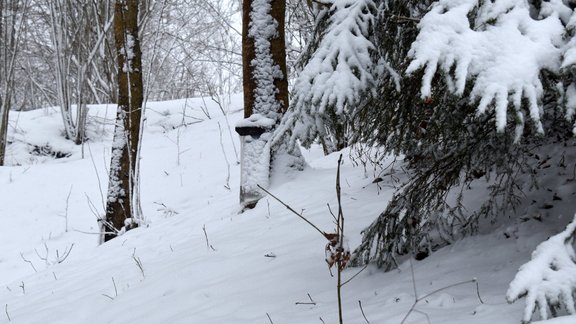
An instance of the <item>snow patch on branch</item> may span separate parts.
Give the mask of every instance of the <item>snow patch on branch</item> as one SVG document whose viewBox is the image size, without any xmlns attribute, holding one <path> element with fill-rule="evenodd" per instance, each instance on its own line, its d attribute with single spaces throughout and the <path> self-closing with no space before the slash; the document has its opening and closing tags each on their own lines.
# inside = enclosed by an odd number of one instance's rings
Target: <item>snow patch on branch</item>
<svg viewBox="0 0 576 324">
<path fill-rule="evenodd" d="M 317 136 L 325 133 L 326 116 L 331 112 L 340 117 L 352 115 L 362 93 L 374 90 L 376 71 L 372 52 L 376 49 L 369 38 L 372 33 L 371 29 L 375 20 L 374 13 L 376 7 L 373 0 L 335 0 L 329 10 L 329 25 L 316 50 L 296 81 L 293 90 L 294 97 L 291 112 L 284 117 L 282 129 L 285 131 L 289 129 L 293 131 L 293 140 L 298 137 L 305 144 L 314 140 Z"/>
<path fill-rule="evenodd" d="M 443 75 L 450 90 L 457 95 L 464 95 L 468 81 L 473 83 L 469 96 L 472 102 L 478 102 L 478 113 L 484 113 L 493 105 L 496 116 L 496 127 L 498 131 L 503 131 L 507 123 L 507 107 L 512 106 L 515 112 L 514 117 L 518 123 L 522 123 L 524 113 L 521 106 L 527 106 L 527 111 L 539 132 L 544 132 L 540 121 L 543 90 L 540 74 L 543 70 L 558 71 L 561 64 L 565 31 L 562 19 L 567 19 L 567 7 L 557 0 L 548 4 L 544 2 L 537 18 L 531 15 L 533 10 L 526 0 L 498 0 L 494 1 L 472 0 L 439 0 L 422 19 L 419 25 L 420 32 L 409 53 L 413 60 L 407 69 L 408 74 L 424 69 L 421 91 L 422 98 L 435 96 L 431 91 L 433 78 L 439 73 Z"/>
<path fill-rule="evenodd" d="M 523 323 L 529 323 L 533 314 L 538 307 L 541 319 L 549 319 L 548 308 L 552 309 L 553 313 L 555 309 L 564 308 L 572 315 L 576 314 L 574 295 L 576 294 L 576 254 L 573 246 L 576 229 L 576 215 L 574 220 L 568 225 L 564 231 L 551 237 L 539 245 L 532 254 L 531 261 L 521 266 L 514 279 L 510 284 L 506 297 L 509 304 L 521 298 L 526 296 L 526 306 L 523 318 Z"/>
</svg>

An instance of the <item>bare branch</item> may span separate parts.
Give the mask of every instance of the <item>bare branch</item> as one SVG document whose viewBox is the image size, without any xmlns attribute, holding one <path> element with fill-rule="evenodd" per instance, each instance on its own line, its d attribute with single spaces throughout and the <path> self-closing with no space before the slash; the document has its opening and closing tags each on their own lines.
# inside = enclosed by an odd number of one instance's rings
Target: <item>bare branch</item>
<svg viewBox="0 0 576 324">
<path fill-rule="evenodd" d="M 269 195 L 293 213 L 299 217 L 307 223 L 317 231 L 324 237 L 326 238 L 326 233 L 320 230 L 317 226 L 312 223 L 302 215 L 294 210 L 292 207 L 285 203 L 281 200 L 265 189 L 262 186 L 258 185 L 256 186 Z"/>
</svg>

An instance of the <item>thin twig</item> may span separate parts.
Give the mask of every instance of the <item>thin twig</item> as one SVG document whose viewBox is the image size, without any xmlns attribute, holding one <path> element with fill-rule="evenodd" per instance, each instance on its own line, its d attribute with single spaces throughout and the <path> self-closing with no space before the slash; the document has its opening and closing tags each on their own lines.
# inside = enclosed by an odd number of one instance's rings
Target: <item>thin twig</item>
<svg viewBox="0 0 576 324">
<path fill-rule="evenodd" d="M 335 248 L 336 248 L 336 253 L 341 255 L 337 259 L 337 298 L 338 302 L 339 322 L 341 324 L 343 324 L 342 294 L 341 293 L 342 283 L 341 278 L 342 280 L 343 261 L 342 257 L 344 253 L 343 245 L 344 237 L 344 219 L 341 202 L 340 170 L 340 168 L 342 161 L 342 154 L 340 154 L 338 161 L 336 180 L 336 190 L 338 205 L 337 231 L 338 239 L 338 243 Z"/>
<path fill-rule="evenodd" d="M 208 249 L 212 249 L 212 251 L 216 251 L 214 247 L 210 244 L 209 245 L 209 241 L 207 233 L 205 226 L 205 223 L 203 226 L 203 230 L 205 237 L 207 248 Z"/>
<path fill-rule="evenodd" d="M 226 183 L 224 186 L 225 188 L 229 190 L 231 189 L 230 186 L 229 182 L 230 180 L 230 164 L 228 160 L 226 152 L 224 146 L 223 140 L 222 129 L 219 121 L 218 123 L 220 139 L 220 143 L 223 154 L 227 167 L 227 172 Z"/>
<path fill-rule="evenodd" d="M 264 191 L 266 193 L 273 198 L 286 207 L 286 208 L 299 217 L 311 226 L 323 236 L 326 237 L 326 233 L 322 231 L 315 225 L 299 213 L 295 211 L 292 207 L 288 205 L 258 184 L 257 187 Z"/>
<path fill-rule="evenodd" d="M 479 283 L 477 279 L 478 278 L 473 278 L 473 280 L 474 280 L 476 284 L 477 296 L 481 304 L 485 304 L 484 303 L 480 295 L 479 287 Z"/>
<path fill-rule="evenodd" d="M 64 254 L 60 258 L 59 252 L 60 251 L 56 250 L 56 254 L 57 260 L 56 258 L 57 263 L 61 263 L 67 259 L 71 252 L 74 246 L 74 244 L 73 242 L 68 250 L 68 247 L 65 248 Z"/>
<path fill-rule="evenodd" d="M 106 297 L 112 300 L 114 300 L 114 298 L 106 294 L 102 294 L 102 296 Z"/>
<path fill-rule="evenodd" d="M 411 274 L 413 289 L 415 299 L 416 303 L 418 300 L 418 296 L 416 284 L 415 279 L 414 267 L 413 266 L 412 259 L 409 259 L 410 265 Z"/>
<path fill-rule="evenodd" d="M 76 229 L 73 229 L 73 231 L 85 234 L 96 235 L 114 235 L 119 234 L 116 232 L 108 232 L 104 231 L 98 232 L 89 232 Z"/>
<path fill-rule="evenodd" d="M 90 157 L 92 164 L 97 180 L 99 191 L 99 193 L 101 197 L 101 201 L 103 205 L 104 210 L 106 210 L 106 201 L 104 198 L 102 185 L 101 181 L 96 164 L 94 160 L 94 157 L 92 153 L 91 148 L 89 143 L 87 143 L 88 150 L 90 155 Z"/>
<path fill-rule="evenodd" d="M 343 286 L 350 282 L 351 281 L 362 272 L 367 268 L 369 264 L 366 264 L 366 265 L 350 278 L 343 283 L 342 284 L 341 286 Z"/>
<path fill-rule="evenodd" d="M 145 273 L 143 267 L 142 262 L 139 257 L 134 256 L 132 257 L 139 269 L 143 277 L 143 280 L 145 277 Z"/>
<path fill-rule="evenodd" d="M 309 297 L 310 302 L 297 302 L 294 304 L 299 305 L 316 305 L 316 302 L 314 301 L 309 293 L 307 293 L 308 299 Z"/>
<path fill-rule="evenodd" d="M 428 324 L 431 324 L 431 321 L 429 315 L 426 313 L 425 312 L 414 309 L 413 311 L 416 313 L 418 313 L 426 317 L 427 321 Z"/>
<path fill-rule="evenodd" d="M 330 205 L 331 204 L 327 203 L 327 207 L 329 211 L 329 212 L 332 216 L 333 217 L 335 222 L 337 223 L 338 220 L 336 216 L 331 209 Z"/>
<path fill-rule="evenodd" d="M 391 18 L 396 19 L 398 23 L 399 22 L 401 21 L 416 22 L 420 22 L 421 19 L 419 18 L 409 17 L 396 15 L 392 15 Z"/>
<path fill-rule="evenodd" d="M 8 309 L 8 304 L 5 304 L 5 312 L 9 322 L 11 321 L 11 317 L 9 316 Z"/>
<path fill-rule="evenodd" d="M 472 283 L 476 283 L 477 279 L 475 278 L 473 279 L 453 284 L 443 287 L 442 287 L 431 292 L 420 297 L 416 297 L 415 301 L 412 305 L 407 313 L 403 319 L 400 323 L 401 324 L 405 323 L 405 322 L 412 312 L 418 312 L 420 311 L 415 310 L 416 305 L 422 300 L 423 300 L 437 293 L 447 289 L 466 284 Z"/>
<path fill-rule="evenodd" d="M 72 192 L 73 186 L 74 185 L 71 185 L 66 200 L 65 213 L 64 218 L 65 216 L 65 232 L 68 232 L 68 218 L 69 200 Z"/>
<path fill-rule="evenodd" d="M 367 323 L 369 324 L 370 323 L 366 316 L 362 307 L 362 304 L 360 300 L 358 300 L 359 305 L 362 315 L 364 318 L 366 322 Z"/>
<path fill-rule="evenodd" d="M 474 283 L 478 280 L 474 279 L 470 279 L 472 280 L 469 280 L 453 284 L 437 289 L 417 299 L 420 301 L 437 293 L 447 289 L 462 285 L 470 283 Z"/>
<path fill-rule="evenodd" d="M 31 261 L 26 259 L 23 254 L 24 253 L 20 252 L 21 258 L 26 262 L 30 264 L 33 269 L 36 273 L 38 272 L 34 265 Z"/>
<path fill-rule="evenodd" d="M 266 314 L 271 324 L 274 324 L 269 314 L 267 312 Z"/>
<path fill-rule="evenodd" d="M 110 298 L 112 299 L 112 300 L 118 296 L 118 294 L 117 287 L 115 282 L 114 277 L 111 278 L 113 283 L 115 293 L 115 297 L 113 298 L 107 295 L 103 295 Z"/>
</svg>

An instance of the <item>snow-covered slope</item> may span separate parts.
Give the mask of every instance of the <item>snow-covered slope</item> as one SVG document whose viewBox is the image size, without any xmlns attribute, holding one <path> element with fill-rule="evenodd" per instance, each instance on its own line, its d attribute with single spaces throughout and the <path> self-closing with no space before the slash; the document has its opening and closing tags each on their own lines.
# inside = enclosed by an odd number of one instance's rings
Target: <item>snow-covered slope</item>
<svg viewBox="0 0 576 324">
<path fill-rule="evenodd" d="M 59 114 L 54 108 L 12 114 L 8 157 L 12 166 L 0 167 L 0 305 L 0 323 L 277 323 L 337 323 L 336 279 L 330 275 L 324 260 L 325 239 L 273 199 L 265 198 L 253 209 L 240 214 L 238 203 L 239 166 L 237 161 L 239 143 L 232 126 L 242 117 L 240 96 L 234 96 L 225 116 L 211 100 L 192 99 L 149 104 L 142 153 L 142 208 L 150 226 L 131 231 L 108 243 L 98 246 L 96 217 L 103 213 L 103 208 L 114 106 L 95 106 L 91 108 L 90 141 L 84 148 L 72 145 L 61 138 Z M 386 274 L 370 266 L 342 288 L 345 323 L 366 323 L 362 311 L 371 323 L 401 323 L 415 301 L 415 292 L 420 298 L 405 323 L 518 323 L 522 317 L 523 302 L 510 305 L 505 302 L 506 290 L 518 267 L 528 260 L 534 246 L 559 229 L 555 225 L 529 220 L 486 235 L 467 238 L 443 249 L 421 261 L 405 261 L 399 269 Z M 324 230 L 333 231 L 333 221 L 326 204 L 336 207 L 335 174 L 338 154 L 323 157 L 318 147 L 306 153 L 309 167 L 301 173 L 277 176 L 272 183 L 271 191 Z M 373 175 L 352 163 L 344 151 L 342 180 L 343 206 L 350 247 L 354 248 L 360 241 L 360 231 L 376 217 L 392 194 L 391 186 L 372 184 Z M 344 274 L 347 279 L 357 273 L 359 269 L 347 269 Z M 49 148 L 64 158 L 45 156 Z M 421 297 L 442 288 L 447 288 L 426 297 Z M 557 223 L 569 223 L 567 217 Z M 36 155 L 28 153 L 38 147 Z"/>
</svg>

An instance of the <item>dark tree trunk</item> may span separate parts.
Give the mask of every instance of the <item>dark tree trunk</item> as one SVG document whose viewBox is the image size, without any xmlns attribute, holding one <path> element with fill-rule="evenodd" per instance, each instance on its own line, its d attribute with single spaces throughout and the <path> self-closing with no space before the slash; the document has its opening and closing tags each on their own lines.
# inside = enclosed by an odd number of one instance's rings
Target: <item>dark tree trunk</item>
<svg viewBox="0 0 576 324">
<path fill-rule="evenodd" d="M 284 76 L 282 79 L 276 79 L 274 84 L 278 90 L 277 99 L 282 105 L 281 113 L 286 112 L 289 102 L 287 74 L 285 39 L 285 20 L 286 0 L 271 0 L 271 6 L 272 8 L 270 14 L 278 23 L 278 36 L 270 40 L 271 50 L 273 60 L 280 68 Z M 250 117 L 254 112 L 258 112 L 258 108 L 254 106 L 254 100 L 256 87 L 256 81 L 253 76 L 253 69 L 251 62 L 256 58 L 254 46 L 254 39 L 249 36 L 249 28 L 251 20 L 250 16 L 253 0 L 245 0 L 243 3 L 243 20 L 242 50 L 243 72 L 244 113 L 245 118 Z"/>
<path fill-rule="evenodd" d="M 288 109 L 288 89 L 285 42 L 285 20 L 286 0 L 270 0 L 271 11 L 268 13 L 277 24 L 277 32 L 275 36 L 267 39 L 270 44 L 269 50 L 272 61 L 271 72 L 277 65 L 283 77 L 274 76 L 273 84 L 275 91 L 276 111 L 270 112 L 267 107 L 259 106 L 257 96 L 263 92 L 259 90 L 259 83 L 263 84 L 254 71 L 258 68 L 254 63 L 258 56 L 255 45 L 256 41 L 255 36 L 249 32 L 252 25 L 252 19 L 251 15 L 254 10 L 254 0 L 244 0 L 243 5 L 243 34 L 242 43 L 243 65 L 244 113 L 244 117 L 248 118 L 254 114 L 258 114 L 268 118 L 275 119 L 278 124 L 282 115 Z M 262 178 L 261 172 L 269 173 L 269 170 L 254 171 L 252 164 L 259 159 L 267 159 L 271 161 L 257 161 L 269 166 L 274 157 L 275 151 L 271 150 L 267 142 L 270 137 L 262 134 L 270 134 L 274 131 L 275 127 L 250 126 L 252 127 L 241 127 L 237 129 L 242 138 L 242 170 L 240 194 L 240 201 L 246 207 L 251 208 L 262 197 L 254 182 L 255 177 Z M 258 127 L 262 129 L 249 129 Z M 265 186 L 265 183 L 258 183 Z"/>
<path fill-rule="evenodd" d="M 117 236 L 122 229 L 127 230 L 137 226 L 135 220 L 134 191 L 136 186 L 141 114 L 142 110 L 143 96 L 142 67 L 138 28 L 138 0 L 118 0 L 115 5 L 114 32 L 116 46 L 118 69 L 118 106 L 110 172 L 105 222 L 104 227 L 105 231 L 104 242 Z"/>
</svg>

